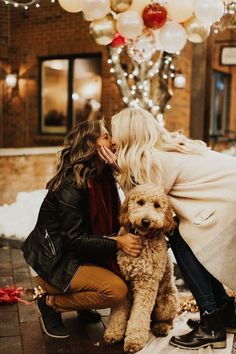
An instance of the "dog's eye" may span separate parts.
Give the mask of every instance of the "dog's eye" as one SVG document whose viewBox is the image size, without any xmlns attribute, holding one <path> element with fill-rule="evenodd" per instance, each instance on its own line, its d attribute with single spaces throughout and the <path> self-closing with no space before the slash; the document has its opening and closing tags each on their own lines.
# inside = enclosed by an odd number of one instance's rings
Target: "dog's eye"
<svg viewBox="0 0 236 354">
<path fill-rule="evenodd" d="M 157 202 L 155 202 L 154 205 L 155 208 L 159 208 L 160 206 L 161 205 Z"/>
<path fill-rule="evenodd" d="M 137 201 L 137 205 L 138 203 L 141 207 L 142 206 L 145 204 L 145 201 L 142 199 L 141 199 Z"/>
</svg>

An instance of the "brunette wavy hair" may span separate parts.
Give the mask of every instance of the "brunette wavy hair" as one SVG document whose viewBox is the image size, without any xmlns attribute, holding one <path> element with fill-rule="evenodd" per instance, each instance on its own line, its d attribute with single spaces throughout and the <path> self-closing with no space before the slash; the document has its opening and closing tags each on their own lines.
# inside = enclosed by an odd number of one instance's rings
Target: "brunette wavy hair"
<svg viewBox="0 0 236 354">
<path fill-rule="evenodd" d="M 69 176 L 74 173 L 78 187 L 86 187 L 90 178 L 97 174 L 99 164 L 100 164 L 96 148 L 96 141 L 101 134 L 101 130 L 105 120 L 85 121 L 73 127 L 73 129 L 69 132 L 64 141 L 63 147 L 59 155 L 59 159 L 55 176 L 48 182 L 46 188 L 53 191 L 58 190 Z"/>
</svg>

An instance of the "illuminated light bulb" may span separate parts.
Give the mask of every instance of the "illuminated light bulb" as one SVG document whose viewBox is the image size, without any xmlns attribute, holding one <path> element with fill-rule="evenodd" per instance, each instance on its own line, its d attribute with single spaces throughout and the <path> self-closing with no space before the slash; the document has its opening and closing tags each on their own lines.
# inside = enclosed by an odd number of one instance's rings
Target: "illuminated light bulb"
<svg viewBox="0 0 236 354">
<path fill-rule="evenodd" d="M 112 64 L 112 60 L 110 59 L 108 59 L 107 62 L 108 64 Z"/>
<path fill-rule="evenodd" d="M 112 59 L 114 63 L 116 61 L 118 60 L 118 56 L 116 55 L 112 55 Z"/>
<path fill-rule="evenodd" d="M 114 67 L 113 69 L 112 67 L 110 70 L 110 73 L 114 73 L 115 71 Z"/>
</svg>

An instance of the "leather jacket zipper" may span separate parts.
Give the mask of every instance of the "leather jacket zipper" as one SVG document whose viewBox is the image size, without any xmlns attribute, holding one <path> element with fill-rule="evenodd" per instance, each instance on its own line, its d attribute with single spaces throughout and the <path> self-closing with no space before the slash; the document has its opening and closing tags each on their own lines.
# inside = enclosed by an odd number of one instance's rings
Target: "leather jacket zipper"
<svg viewBox="0 0 236 354">
<path fill-rule="evenodd" d="M 45 229 L 45 237 L 43 237 L 47 240 L 51 251 L 54 256 L 56 255 L 56 252 L 55 247 L 52 240 L 51 239 L 48 233 L 47 229 Z"/>
</svg>

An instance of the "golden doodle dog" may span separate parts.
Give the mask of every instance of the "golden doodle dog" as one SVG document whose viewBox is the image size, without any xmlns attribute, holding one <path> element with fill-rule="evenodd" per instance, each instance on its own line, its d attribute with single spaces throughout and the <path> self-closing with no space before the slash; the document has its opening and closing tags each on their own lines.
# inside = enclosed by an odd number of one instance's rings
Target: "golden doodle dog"
<svg viewBox="0 0 236 354">
<path fill-rule="evenodd" d="M 121 272 L 128 284 L 130 292 L 130 299 L 113 309 L 109 319 L 109 323 L 104 335 L 104 338 L 107 343 L 116 343 L 124 338 L 124 350 L 133 353 L 142 349 L 149 339 L 150 323 L 152 323 L 152 331 L 157 336 L 165 336 L 172 327 L 173 320 L 177 314 L 178 304 L 177 290 L 174 283 L 172 264 L 167 251 L 167 242 L 165 236 L 165 232 L 169 232 L 175 228 L 175 224 L 169 204 L 168 199 L 161 187 L 151 184 L 144 184 L 136 187 L 127 193 L 125 200 L 121 208 L 121 215 L 120 219 L 121 227 L 120 234 L 135 231 L 141 238 L 143 247 L 141 253 L 138 257 L 132 257 L 121 251 L 118 251 L 117 258 Z"/>
</svg>

